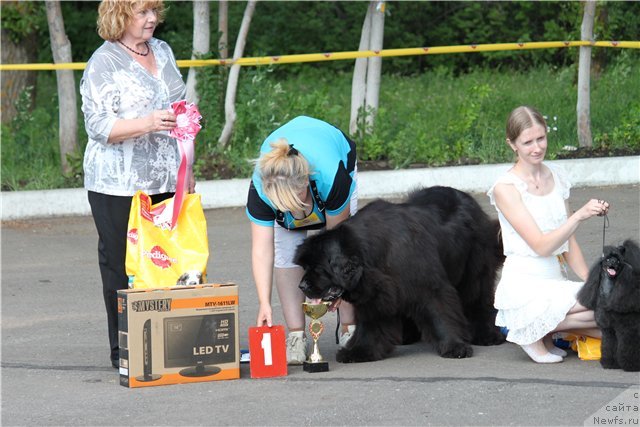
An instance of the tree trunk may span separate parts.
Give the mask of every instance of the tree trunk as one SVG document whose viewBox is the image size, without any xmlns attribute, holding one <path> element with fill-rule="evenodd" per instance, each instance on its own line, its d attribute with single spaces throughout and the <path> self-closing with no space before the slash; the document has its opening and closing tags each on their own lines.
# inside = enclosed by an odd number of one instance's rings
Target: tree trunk
<svg viewBox="0 0 640 427">
<path fill-rule="evenodd" d="M 379 104 L 379 96 L 381 77 L 382 57 L 368 57 L 365 107 L 368 112 L 366 119 L 367 129 L 372 129 Z M 371 19 L 371 33 L 369 49 L 373 51 L 379 51 L 383 49 L 384 22 L 385 12 L 385 2 L 381 1 L 377 1 Z"/>
<path fill-rule="evenodd" d="M 578 86 L 577 101 L 577 128 L 579 147 L 592 147 L 592 139 L 590 115 L 590 81 L 591 59 L 591 52 L 592 48 L 589 46 L 580 46 L 579 57 Z M 581 29 L 581 40 L 586 41 L 593 41 L 593 30 L 596 2 L 591 0 L 584 1 L 584 11 Z"/>
<path fill-rule="evenodd" d="M 234 64 L 231 67 L 227 84 L 225 103 L 225 124 L 221 135 L 218 141 L 219 147 L 226 148 L 230 142 L 236 117 L 235 106 L 236 95 L 240 69 L 240 65 Z M 235 47 L 234 52 L 233 61 L 237 60 L 241 58 L 243 54 L 250 25 L 257 1 L 252 0 L 247 3 Z"/>
<path fill-rule="evenodd" d="M 366 88 L 367 58 L 357 58 L 355 62 L 352 82 L 351 109 L 349 131 L 351 135 L 355 135 L 358 130 L 360 112 L 364 113 Z M 362 28 L 361 37 L 358 49 L 360 51 L 368 50 L 371 31 L 371 16 L 373 11 L 373 7 L 374 2 L 370 2 L 367 11 Z"/>
<path fill-rule="evenodd" d="M 210 50 L 210 10 L 209 1 L 202 1 L 194 1 L 193 6 L 194 23 L 193 32 L 193 47 L 192 60 L 209 52 Z M 188 102 L 198 103 L 199 99 L 196 86 L 197 80 L 197 72 L 195 66 L 189 69 L 186 87 L 186 98 Z"/>
<path fill-rule="evenodd" d="M 228 0 L 220 0 L 218 4 L 218 32 L 219 36 L 217 50 L 218 48 L 219 59 L 228 59 Z M 211 100 L 217 104 L 218 111 L 222 112 L 224 111 L 225 95 L 223 88 L 224 84 L 227 80 L 228 72 L 229 71 L 227 67 L 220 67 L 217 69 L 220 85 L 219 83 L 220 91 L 215 101 Z"/>
<path fill-rule="evenodd" d="M 2 71 L 0 74 L 0 105 L 1 119 L 2 123 L 6 124 L 12 121 L 16 116 L 17 112 L 16 107 L 16 103 L 22 92 L 29 87 L 35 88 L 37 73 L 36 71 Z M 19 42 L 12 40 L 8 31 L 0 27 L 1 53 L 1 64 L 10 64 L 33 63 L 37 62 L 37 38 L 35 32 L 31 31 L 29 34 L 21 36 L 22 40 Z M 2 9 L 15 8 L 20 8 L 25 5 L 14 1 L 2 1 Z M 31 96 L 32 104 L 35 97 L 35 90 Z"/>
<path fill-rule="evenodd" d="M 228 0 L 220 0 L 218 6 L 219 10 L 218 19 L 218 30 L 219 34 L 218 47 L 219 55 L 220 59 L 224 59 L 228 58 Z"/>
<path fill-rule="evenodd" d="M 59 118 L 59 140 L 62 171 L 66 175 L 72 171 L 66 156 L 77 150 L 77 109 L 75 83 L 73 70 L 56 70 L 58 94 Z M 65 32 L 64 23 L 59 0 L 46 1 L 46 10 L 54 63 L 72 63 L 71 45 Z"/>
<path fill-rule="evenodd" d="M 382 58 L 378 57 L 358 58 L 355 63 L 352 87 L 351 112 L 349 130 L 351 135 L 357 134 L 359 126 L 362 133 L 367 133 L 371 130 L 374 123 L 375 113 L 378 109 Z M 363 25 L 359 48 L 360 51 L 365 50 L 380 51 L 383 47 L 385 1 L 370 1 Z"/>
</svg>

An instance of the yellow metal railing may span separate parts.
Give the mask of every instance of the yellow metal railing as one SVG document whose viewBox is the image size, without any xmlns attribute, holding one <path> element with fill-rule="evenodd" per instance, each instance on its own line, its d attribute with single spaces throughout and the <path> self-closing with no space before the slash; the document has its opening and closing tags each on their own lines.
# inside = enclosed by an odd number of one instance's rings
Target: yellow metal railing
<svg viewBox="0 0 640 427">
<path fill-rule="evenodd" d="M 388 49 L 377 51 L 351 51 L 256 57 L 243 57 L 235 61 L 231 59 L 222 60 L 218 59 L 200 60 L 178 60 L 177 63 L 180 68 L 195 67 L 240 65 L 245 66 L 255 66 L 292 63 L 331 61 L 373 57 L 391 57 L 459 53 L 485 52 L 515 50 L 525 50 L 576 47 L 584 46 L 640 49 L 640 41 L 552 41 L 550 42 L 538 42 L 479 44 L 452 46 L 420 47 L 416 48 Z M 80 63 L 64 63 L 56 64 L 50 63 L 28 64 L 0 64 L 0 71 L 8 71 L 57 70 L 83 70 L 86 66 L 86 62 Z"/>
</svg>

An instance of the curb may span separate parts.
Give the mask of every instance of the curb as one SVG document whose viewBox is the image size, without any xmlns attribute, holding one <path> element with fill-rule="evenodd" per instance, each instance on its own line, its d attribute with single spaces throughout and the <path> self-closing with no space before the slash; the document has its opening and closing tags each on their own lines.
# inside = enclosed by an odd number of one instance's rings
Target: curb
<svg viewBox="0 0 640 427">
<path fill-rule="evenodd" d="M 436 185 L 450 186 L 468 192 L 486 192 L 499 176 L 512 166 L 511 163 L 488 165 L 458 166 L 448 167 L 358 172 L 358 198 L 363 199 L 400 197 L 415 188 Z M 66 216 L 83 216 L 91 214 L 86 189 L 79 188 L 33 191 L 1 192 L 2 221 L 9 220 Z M 559 165 L 566 170 L 574 187 L 622 185 L 640 185 L 640 155 L 619 157 L 579 159 L 547 161 Z M 203 209 L 239 207 L 245 206 L 247 191 L 250 179 L 240 179 L 205 181 L 197 182 L 196 189 L 202 195 Z"/>
</svg>

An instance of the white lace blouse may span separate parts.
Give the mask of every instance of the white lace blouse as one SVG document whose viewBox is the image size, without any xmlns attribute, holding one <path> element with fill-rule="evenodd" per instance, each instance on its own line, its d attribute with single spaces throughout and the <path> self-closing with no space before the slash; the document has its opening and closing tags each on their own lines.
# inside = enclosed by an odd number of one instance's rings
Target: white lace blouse
<svg viewBox="0 0 640 427">
<path fill-rule="evenodd" d="M 491 203 L 497 210 L 502 232 L 504 251 L 504 256 L 515 255 L 537 257 L 537 255 L 511 225 L 496 205 L 493 192 L 496 184 L 505 183 L 514 185 L 519 192 L 525 205 L 543 234 L 558 228 L 567 221 L 567 214 L 565 201 L 569 198 L 571 185 L 564 171 L 552 165 L 545 164 L 552 172 L 554 183 L 554 188 L 549 194 L 542 196 L 533 195 L 527 191 L 527 184 L 513 173 L 509 172 L 500 177 L 487 193 Z M 552 255 L 558 255 L 568 251 L 568 240 L 554 251 Z"/>
<path fill-rule="evenodd" d="M 139 189 L 150 195 L 175 191 L 176 177 L 180 159 L 176 141 L 165 132 L 154 132 L 115 143 L 106 143 L 116 120 L 145 117 L 154 110 L 167 109 L 171 103 L 185 97 L 186 89 L 172 51 L 167 43 L 152 37 L 148 42 L 155 57 L 158 73 L 155 77 L 126 52 L 119 44 L 107 41 L 94 52 L 87 65 L 80 83 L 80 90 L 88 140 L 84 157 L 84 185 L 87 190 L 117 196 L 131 196 Z"/>
</svg>

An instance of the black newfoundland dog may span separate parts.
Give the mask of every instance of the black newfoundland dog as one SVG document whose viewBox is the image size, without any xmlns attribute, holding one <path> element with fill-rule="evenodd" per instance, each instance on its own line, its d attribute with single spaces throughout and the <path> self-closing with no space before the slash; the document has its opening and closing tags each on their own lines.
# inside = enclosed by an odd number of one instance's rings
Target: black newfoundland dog
<svg viewBox="0 0 640 427">
<path fill-rule="evenodd" d="M 502 343 L 505 339 L 494 323 L 493 297 L 496 273 L 503 260 L 498 222 L 490 219 L 470 195 L 449 187 L 432 187 L 413 192 L 404 203 L 392 203 L 381 200 L 373 201 L 351 218 L 335 228 L 308 238 L 298 247 L 295 262 L 306 270 L 300 288 L 308 298 L 330 301 L 345 300 L 355 306 L 358 327 L 346 347 L 338 351 L 337 360 L 344 363 L 380 360 L 389 355 L 396 345 L 427 339 L 435 342 L 437 351 L 444 358 L 463 358 L 473 356 L 470 344 L 493 345 Z"/>
<path fill-rule="evenodd" d="M 602 331 L 601 356 L 601 364 L 603 368 L 612 369 L 617 369 L 621 368 L 626 371 L 640 371 L 640 249 L 637 244 L 631 240 L 626 240 L 621 247 L 605 247 L 603 258 L 592 266 L 587 281 L 578 294 L 578 301 L 586 307 L 595 311 L 596 322 Z"/>
</svg>

